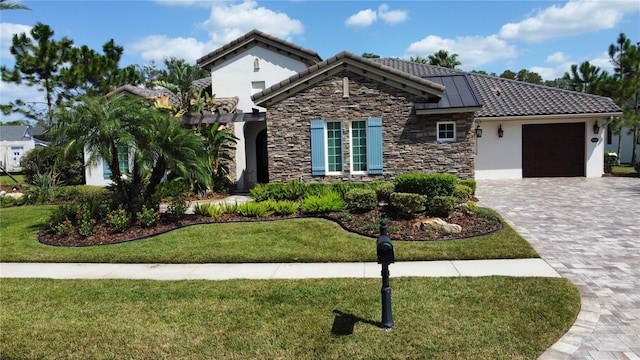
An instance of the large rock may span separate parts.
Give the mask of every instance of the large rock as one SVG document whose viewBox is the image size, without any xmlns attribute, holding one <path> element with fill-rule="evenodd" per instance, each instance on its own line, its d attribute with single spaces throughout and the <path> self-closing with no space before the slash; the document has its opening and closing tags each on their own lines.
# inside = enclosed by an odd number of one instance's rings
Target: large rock
<svg viewBox="0 0 640 360">
<path fill-rule="evenodd" d="M 462 227 L 460 225 L 448 223 L 440 218 L 426 218 L 424 219 L 420 219 L 415 222 L 413 226 L 419 228 L 424 231 L 437 231 L 441 233 L 456 234 L 460 233 L 462 231 Z"/>
<path fill-rule="evenodd" d="M 9 193 L 1 194 L 0 196 L 14 197 L 12 198 L 17 199 L 18 199 L 25 195 L 24 194 L 19 192 L 15 192 L 13 193 Z"/>
</svg>

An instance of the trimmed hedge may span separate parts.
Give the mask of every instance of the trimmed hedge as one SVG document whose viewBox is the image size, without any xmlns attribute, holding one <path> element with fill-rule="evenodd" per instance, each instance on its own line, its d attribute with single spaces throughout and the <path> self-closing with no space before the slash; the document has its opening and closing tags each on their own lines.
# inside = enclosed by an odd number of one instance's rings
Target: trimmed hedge
<svg viewBox="0 0 640 360">
<path fill-rule="evenodd" d="M 377 196 L 375 191 L 370 189 L 361 189 L 355 188 L 348 191 L 344 196 L 346 208 L 352 211 L 359 212 L 364 212 L 372 210 L 378 205 Z"/>
<path fill-rule="evenodd" d="M 415 218 L 426 210 L 427 196 L 413 193 L 409 193 L 393 192 L 390 197 L 389 205 L 397 217 L 411 219 Z"/>
<path fill-rule="evenodd" d="M 402 174 L 395 177 L 394 182 L 396 192 L 405 193 L 411 193 L 425 195 L 430 199 L 431 199 L 437 196 L 451 196 L 458 181 L 454 174 L 437 174 L 415 173 L 410 174 Z"/>
</svg>

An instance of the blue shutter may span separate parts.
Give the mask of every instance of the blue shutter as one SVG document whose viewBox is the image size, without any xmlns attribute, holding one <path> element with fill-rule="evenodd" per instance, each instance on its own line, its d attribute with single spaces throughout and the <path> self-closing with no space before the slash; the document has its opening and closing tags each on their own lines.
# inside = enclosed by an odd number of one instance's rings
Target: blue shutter
<svg viewBox="0 0 640 360">
<path fill-rule="evenodd" d="M 325 129 L 323 120 L 311 120 L 311 154 L 312 176 L 318 176 L 325 175 L 325 154 L 324 133 L 324 129 Z"/>
<path fill-rule="evenodd" d="M 367 122 L 367 157 L 368 165 L 367 163 L 368 174 L 383 174 L 383 150 L 382 127 L 382 118 L 369 118 Z"/>
<path fill-rule="evenodd" d="M 103 179 L 111 179 L 112 172 L 111 171 L 107 164 L 107 161 L 103 159 L 100 160 L 102 160 L 103 174 Z"/>
</svg>

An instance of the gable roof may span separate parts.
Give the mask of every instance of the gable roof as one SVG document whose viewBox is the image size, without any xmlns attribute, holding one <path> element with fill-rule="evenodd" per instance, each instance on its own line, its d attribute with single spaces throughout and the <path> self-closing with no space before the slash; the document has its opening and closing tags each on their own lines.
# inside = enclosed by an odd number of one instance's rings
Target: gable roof
<svg viewBox="0 0 640 360">
<path fill-rule="evenodd" d="M 18 125 L 6 125 L 4 126 L 0 126 L 0 141 L 29 141 L 33 140 L 28 126 Z"/>
<path fill-rule="evenodd" d="M 255 46 L 259 46 L 273 51 L 303 62 L 308 66 L 315 64 L 322 61 L 321 57 L 314 51 L 302 47 L 278 38 L 255 29 L 207 54 L 197 60 L 197 65 L 207 70 L 211 70 L 214 66 L 227 59 L 228 57 L 248 49 Z"/>
<path fill-rule="evenodd" d="M 521 117 L 530 116 L 563 115 L 582 115 L 621 116 L 621 109 L 610 98 L 544 86 L 482 74 L 468 73 L 458 70 L 411 62 L 399 59 L 384 58 L 371 60 L 426 79 L 433 79 L 437 76 L 449 74 L 454 75 L 467 74 L 478 93 L 483 105 L 481 109 L 476 112 L 476 118 Z"/>
<path fill-rule="evenodd" d="M 262 91 L 255 94 L 251 97 L 256 105 L 266 107 L 277 103 L 285 99 L 294 93 L 310 87 L 320 81 L 339 73 L 345 69 L 361 75 L 403 90 L 424 98 L 428 101 L 439 102 L 446 88 L 441 84 L 406 73 L 348 52 L 344 51 L 336 55 L 306 69 Z"/>
</svg>

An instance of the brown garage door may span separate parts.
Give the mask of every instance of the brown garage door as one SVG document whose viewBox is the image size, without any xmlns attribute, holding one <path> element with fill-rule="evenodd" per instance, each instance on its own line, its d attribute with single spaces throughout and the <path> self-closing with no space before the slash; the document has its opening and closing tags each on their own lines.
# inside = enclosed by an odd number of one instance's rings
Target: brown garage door
<svg viewBox="0 0 640 360">
<path fill-rule="evenodd" d="M 563 123 L 561 124 L 547 124 L 523 125 L 522 154 L 523 177 L 563 177 L 584 176 L 585 172 L 585 123 Z"/>
</svg>

